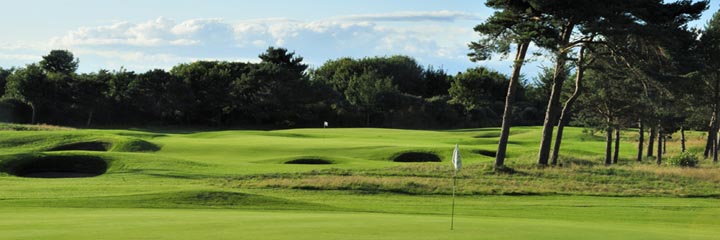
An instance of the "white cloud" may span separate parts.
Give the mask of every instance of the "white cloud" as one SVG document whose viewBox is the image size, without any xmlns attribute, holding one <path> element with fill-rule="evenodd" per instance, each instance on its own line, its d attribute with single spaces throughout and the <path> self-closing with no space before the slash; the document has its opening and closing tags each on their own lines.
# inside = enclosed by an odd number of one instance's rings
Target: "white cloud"
<svg viewBox="0 0 720 240">
<path fill-rule="evenodd" d="M 179 46 L 190 46 L 199 44 L 199 41 L 190 39 L 178 39 L 176 40 L 170 41 L 171 46 L 172 45 Z"/>
<path fill-rule="evenodd" d="M 399 21 L 407 22 L 430 21 L 436 21 L 451 22 L 459 20 L 469 20 L 478 21 L 482 19 L 478 15 L 455 11 L 448 11 L 444 10 L 442 11 L 420 12 L 401 12 L 377 14 L 356 15 L 352 15 L 338 18 L 340 19 L 356 21 L 369 21 L 380 22 L 384 21 L 401 22 Z"/>
<path fill-rule="evenodd" d="M 275 18 L 234 21 L 215 18 L 193 19 L 181 21 L 160 17 L 156 19 L 138 23 L 122 22 L 101 26 L 88 26 L 69 31 L 62 36 L 53 38 L 41 47 L 32 47 L 36 49 L 42 49 L 37 58 L 46 53 L 48 49 L 69 49 L 81 58 L 81 69 L 93 71 L 118 65 L 152 68 L 172 66 L 178 63 L 202 59 L 232 60 L 237 59 L 252 60 L 269 46 L 285 47 L 304 57 L 306 62 L 316 64 L 340 57 L 359 57 L 401 54 L 417 58 L 422 64 L 443 65 L 453 71 L 476 65 L 467 60 L 467 43 L 476 38 L 472 28 L 479 18 L 473 14 L 449 11 L 405 12 L 343 16 L 313 21 L 302 21 L 280 18 Z M 21 54 L 12 50 L 4 55 Z"/>
<path fill-rule="evenodd" d="M 185 58 L 178 56 L 170 54 L 148 54 L 138 51 L 112 51 L 90 50 L 79 49 L 72 51 L 77 55 L 91 55 L 111 59 L 116 59 L 131 62 L 135 62 L 144 61 L 154 63 L 169 63 L 187 60 L 189 58 Z"/>
<path fill-rule="evenodd" d="M 0 59 L 7 60 L 13 60 L 17 59 L 18 60 L 29 61 L 36 60 L 40 59 L 40 56 L 28 54 L 10 54 L 0 53 Z"/>
</svg>

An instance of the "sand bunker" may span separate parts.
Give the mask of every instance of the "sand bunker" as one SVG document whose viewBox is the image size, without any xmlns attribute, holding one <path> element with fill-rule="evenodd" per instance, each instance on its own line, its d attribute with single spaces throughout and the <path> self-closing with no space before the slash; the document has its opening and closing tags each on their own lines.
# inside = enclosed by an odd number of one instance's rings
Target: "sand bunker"
<svg viewBox="0 0 720 240">
<path fill-rule="evenodd" d="M 496 151 L 486 150 L 473 150 L 472 152 L 476 154 L 478 154 L 489 157 L 495 157 L 496 155 Z"/>
<path fill-rule="evenodd" d="M 98 141 L 93 141 L 91 142 L 82 142 L 69 144 L 58 146 L 49 150 L 50 151 L 69 151 L 73 150 L 92 151 L 108 151 L 111 147 L 111 143 Z"/>
<path fill-rule="evenodd" d="M 70 178 L 93 177 L 101 175 L 107 171 L 108 165 L 102 158 L 89 156 L 45 156 L 14 160 L 4 166 L 6 172 L 15 176 L 37 178 Z"/>
<path fill-rule="evenodd" d="M 302 159 L 297 159 L 286 161 L 285 164 L 308 164 L 317 165 L 328 164 L 332 164 L 332 162 L 328 160 L 315 158 L 300 158 Z"/>
<path fill-rule="evenodd" d="M 399 154 L 392 159 L 395 162 L 439 162 L 441 161 L 440 157 L 435 154 L 431 153 L 421 152 L 405 152 Z"/>
</svg>

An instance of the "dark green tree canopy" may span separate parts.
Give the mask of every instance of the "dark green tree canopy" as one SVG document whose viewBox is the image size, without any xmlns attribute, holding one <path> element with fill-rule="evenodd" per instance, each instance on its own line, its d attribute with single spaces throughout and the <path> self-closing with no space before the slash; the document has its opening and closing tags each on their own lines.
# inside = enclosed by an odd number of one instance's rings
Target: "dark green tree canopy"
<svg viewBox="0 0 720 240">
<path fill-rule="evenodd" d="M 44 95 L 42 90 L 50 87 L 46 76 L 41 68 L 34 63 L 23 68 L 18 69 L 11 75 L 7 79 L 6 95 L 19 100 L 31 103 L 44 99 Z"/>
<path fill-rule="evenodd" d="M 7 78 L 7 77 L 13 73 L 14 69 L 3 69 L 1 66 L 0 68 L 0 96 L 4 95 L 5 93 Z"/>
<path fill-rule="evenodd" d="M 73 54 L 69 51 L 65 50 L 52 50 L 48 55 L 44 56 L 40 64 L 42 68 L 49 72 L 53 73 L 68 74 L 74 73 L 77 69 L 79 64 L 79 60 L 75 58 Z"/>
<path fill-rule="evenodd" d="M 295 52 L 289 52 L 286 48 L 281 48 L 269 47 L 265 53 L 259 55 L 259 57 L 263 62 L 275 64 L 279 65 L 283 67 L 291 70 L 297 73 L 301 73 L 305 71 L 308 66 L 302 62 L 303 58 L 299 56 L 295 56 Z"/>
<path fill-rule="evenodd" d="M 335 60 L 329 61 L 325 64 L 313 72 L 313 77 L 315 81 L 323 82 L 332 87 L 339 92 L 344 92 L 351 78 L 364 74 L 365 70 L 370 69 L 375 70 L 378 75 L 384 78 L 390 78 L 400 91 L 418 96 L 426 96 L 429 94 L 438 94 L 429 90 L 427 85 L 430 79 L 425 77 L 436 77 L 428 73 L 411 57 L 398 55 L 387 57 L 375 57 L 359 59 L 343 58 Z M 432 89 L 435 91 L 443 91 L 443 89 Z M 432 83 L 436 85 L 442 83 Z M 438 78 L 442 75 L 437 75 Z"/>
<path fill-rule="evenodd" d="M 180 79 L 161 69 L 155 69 L 139 75 L 128 85 L 128 95 L 134 106 L 145 114 L 169 120 L 178 121 L 182 120 L 185 116 L 193 98 L 189 86 Z"/>
<path fill-rule="evenodd" d="M 346 97 L 351 104 L 361 106 L 368 109 L 373 109 L 381 105 L 381 98 L 386 94 L 392 93 L 397 91 L 397 89 L 392 83 L 392 78 L 388 77 L 382 77 L 375 71 L 369 70 L 358 76 L 355 76 L 350 79 L 348 87 L 345 92 Z"/>
<path fill-rule="evenodd" d="M 460 73 L 453 78 L 449 92 L 451 97 L 451 102 L 463 105 L 468 110 L 476 110 L 488 107 L 494 103 L 504 99 L 509 81 L 507 77 L 495 71 L 480 67 L 469 69 L 465 72 Z"/>
</svg>

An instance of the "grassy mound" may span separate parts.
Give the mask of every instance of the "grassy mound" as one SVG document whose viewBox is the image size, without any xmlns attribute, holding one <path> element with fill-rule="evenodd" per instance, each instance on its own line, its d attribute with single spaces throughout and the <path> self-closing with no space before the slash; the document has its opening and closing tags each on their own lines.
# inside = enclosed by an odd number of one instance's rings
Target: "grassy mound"
<svg viewBox="0 0 720 240">
<path fill-rule="evenodd" d="M 398 154 L 391 159 L 395 162 L 441 162 L 441 160 L 439 156 L 433 153 L 421 152 L 404 152 L 399 154 Z"/>
<path fill-rule="evenodd" d="M 98 141 L 92 141 L 88 142 L 82 142 L 67 144 L 55 147 L 48 151 L 70 151 L 74 150 L 89 151 L 107 151 L 111 148 L 112 144 L 108 142 Z"/>
<path fill-rule="evenodd" d="M 121 141 L 117 142 L 112 149 L 113 151 L 126 152 L 153 152 L 158 151 L 162 148 L 158 145 L 141 139 L 128 139 L 130 140 Z"/>
<path fill-rule="evenodd" d="M 37 178 L 67 178 L 90 177 L 98 176 L 104 174 L 108 168 L 107 162 L 102 158 L 91 156 L 29 156 L 9 161 L 3 164 L 2 171 L 15 176 Z"/>
<path fill-rule="evenodd" d="M 290 160 L 285 162 L 285 164 L 307 164 L 316 165 L 333 164 L 333 162 L 328 160 L 316 158 L 299 158 L 301 159 L 296 159 Z"/>
</svg>

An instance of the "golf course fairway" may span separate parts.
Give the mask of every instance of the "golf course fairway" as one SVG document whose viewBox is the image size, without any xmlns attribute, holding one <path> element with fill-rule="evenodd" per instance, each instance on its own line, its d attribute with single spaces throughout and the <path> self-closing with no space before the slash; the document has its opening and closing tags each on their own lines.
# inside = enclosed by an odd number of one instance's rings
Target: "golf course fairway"
<svg viewBox="0 0 720 240">
<path fill-rule="evenodd" d="M 300 129 L 267 131 L 251 130 L 198 131 L 186 130 L 121 130 L 33 129 L 24 131 L 6 130 L 0 132 L 0 239 L 383 239 L 719 239 L 720 229 L 720 168 L 704 159 L 698 168 L 684 168 L 663 164 L 657 167 L 652 160 L 635 163 L 636 143 L 634 132 L 623 132 L 620 165 L 602 166 L 603 138 L 580 128 L 567 128 L 559 167 L 539 168 L 533 163 L 540 134 L 539 127 L 517 127 L 511 133 L 507 165 L 514 170 L 507 173 L 494 173 L 491 169 L 499 128 L 435 131 L 380 129 Z M 455 144 L 459 143 L 464 167 L 459 173 L 454 225 L 451 231 L 452 175 L 450 157 Z M 702 133 L 688 132 L 688 145 L 691 152 L 702 148 Z M 668 142 L 668 159 L 679 152 L 676 140 Z"/>
</svg>

